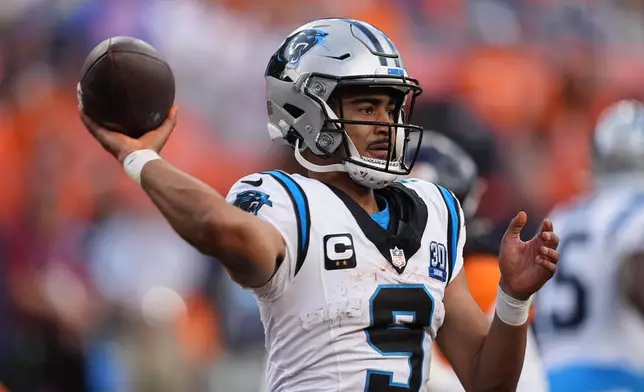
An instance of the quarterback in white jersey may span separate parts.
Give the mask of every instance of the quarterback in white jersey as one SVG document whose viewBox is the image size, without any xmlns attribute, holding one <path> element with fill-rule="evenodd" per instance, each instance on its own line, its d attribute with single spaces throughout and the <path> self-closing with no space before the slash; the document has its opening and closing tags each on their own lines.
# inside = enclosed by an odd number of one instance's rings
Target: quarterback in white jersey
<svg viewBox="0 0 644 392">
<path fill-rule="evenodd" d="M 127 173 L 139 183 L 179 234 L 202 252 L 219 259 L 236 282 L 253 291 L 258 299 L 265 328 L 268 357 L 268 387 L 270 391 L 417 391 L 427 382 L 432 342 L 437 341 L 467 390 L 514 391 L 524 358 L 530 297 L 555 273 L 558 239 L 549 220 L 544 220 L 540 233 L 527 243 L 518 236 L 528 217 L 522 211 L 512 221 L 501 244 L 500 263 L 502 273 L 496 315 L 491 325 L 470 295 L 461 270 L 465 234 L 463 214 L 457 200 L 449 190 L 420 180 L 398 180 L 410 173 L 422 138 L 422 128 L 411 124 L 414 103 L 421 91 L 417 81 L 409 77 L 396 47 L 384 33 L 369 24 L 355 20 L 333 18 L 314 21 L 294 30 L 271 58 L 266 71 L 268 124 L 270 138 L 293 145 L 296 160 L 309 171 L 307 177 L 274 171 L 250 175 L 237 182 L 226 199 L 206 185 L 180 171 L 157 155 L 176 123 L 176 109 L 162 126 L 136 140 L 100 127 L 84 115 L 80 116 L 90 132 L 109 152 L 123 162 Z"/>
<path fill-rule="evenodd" d="M 551 392 L 644 391 L 644 325 L 641 318 L 644 302 L 644 255 L 644 105 L 635 101 L 621 101 L 606 109 L 598 121 L 594 137 L 593 167 L 596 183 L 595 190 L 572 201 L 556 207 L 552 215 L 561 237 L 560 249 L 561 259 L 557 276 L 540 291 L 537 302 L 536 323 L 543 359 L 548 372 Z"/>
</svg>

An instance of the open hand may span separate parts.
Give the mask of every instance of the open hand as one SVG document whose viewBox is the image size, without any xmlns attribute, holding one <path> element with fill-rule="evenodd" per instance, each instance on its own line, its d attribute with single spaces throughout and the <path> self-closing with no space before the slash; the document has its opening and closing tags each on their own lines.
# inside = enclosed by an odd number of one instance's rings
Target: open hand
<svg viewBox="0 0 644 392">
<path fill-rule="evenodd" d="M 559 238 L 553 231 L 553 223 L 548 219 L 544 219 L 538 234 L 526 243 L 520 239 L 520 233 L 527 221 L 527 214 L 522 210 L 512 220 L 502 240 L 499 259 L 501 274 L 500 286 L 505 293 L 519 300 L 526 300 L 543 286 L 554 275 L 559 257 L 557 250 Z"/>
</svg>

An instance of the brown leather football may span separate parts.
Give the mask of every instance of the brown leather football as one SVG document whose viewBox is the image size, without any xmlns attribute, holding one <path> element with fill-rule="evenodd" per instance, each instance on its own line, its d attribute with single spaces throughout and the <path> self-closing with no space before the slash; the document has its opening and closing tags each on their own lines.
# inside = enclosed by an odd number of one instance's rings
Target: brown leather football
<svg viewBox="0 0 644 392">
<path fill-rule="evenodd" d="M 106 128 L 137 138 L 149 131 L 158 128 L 165 120 L 174 102 L 175 96 L 175 81 L 171 68 L 158 51 L 149 44 L 139 39 L 128 37 L 112 37 L 102 42 L 93 49 L 84 62 L 78 87 L 78 99 L 84 111 L 93 121 Z"/>
</svg>

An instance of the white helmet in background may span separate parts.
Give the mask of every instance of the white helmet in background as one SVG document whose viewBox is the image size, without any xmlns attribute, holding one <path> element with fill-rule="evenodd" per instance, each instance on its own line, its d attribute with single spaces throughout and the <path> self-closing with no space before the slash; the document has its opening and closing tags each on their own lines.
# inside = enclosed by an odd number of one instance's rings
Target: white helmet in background
<svg viewBox="0 0 644 392">
<path fill-rule="evenodd" d="M 623 100 L 613 104 L 604 110 L 598 119 L 593 138 L 593 149 L 592 168 L 596 179 L 600 182 L 621 179 L 629 181 L 636 181 L 638 177 L 644 177 L 644 104 L 636 100 Z"/>
</svg>

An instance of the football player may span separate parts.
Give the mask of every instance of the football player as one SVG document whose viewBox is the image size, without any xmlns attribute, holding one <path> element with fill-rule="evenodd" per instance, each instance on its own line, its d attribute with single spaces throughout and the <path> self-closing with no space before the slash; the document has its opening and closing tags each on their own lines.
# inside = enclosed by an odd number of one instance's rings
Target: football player
<svg viewBox="0 0 644 392">
<path fill-rule="evenodd" d="M 476 215 L 481 197 L 486 187 L 485 179 L 479 176 L 478 169 L 473 159 L 458 145 L 446 136 L 430 131 L 425 131 L 421 148 L 411 176 L 446 187 L 452 191 L 461 204 L 468 233 L 463 252 L 463 268 L 472 296 L 482 310 L 487 313 L 489 318 L 493 318 L 500 272 L 498 262 L 498 246 L 489 239 L 492 223 L 486 219 Z M 537 348 L 533 333 L 529 327 L 525 359 L 517 391 L 522 392 L 537 392 L 548 391 L 545 376 Z M 464 390 L 456 374 L 438 348 L 434 345 L 435 356 L 431 362 L 430 379 L 425 389 L 429 392 L 460 392 Z"/>
<path fill-rule="evenodd" d="M 269 61 L 266 72 L 269 137 L 293 145 L 296 160 L 309 171 L 307 177 L 273 170 L 240 178 L 225 198 L 203 183 L 182 172 L 158 155 L 177 121 L 175 108 L 163 126 L 136 140 L 101 128 L 82 114 L 86 127 L 105 149 L 122 162 L 127 173 L 140 184 L 181 237 L 201 251 L 220 260 L 237 283 L 252 290 L 257 298 L 265 329 L 268 358 L 268 383 L 270 391 L 418 391 L 428 379 L 432 343 L 435 339 L 468 390 L 514 391 L 524 358 L 530 297 L 552 276 L 556 268 L 558 239 L 549 220 L 544 220 L 540 232 L 531 241 L 523 242 L 518 236 L 528 217 L 521 211 L 512 221 L 501 244 L 499 298 L 491 326 L 469 293 L 462 269 L 462 251 L 465 240 L 464 217 L 458 201 L 448 189 L 417 179 L 398 183 L 397 179 L 410 173 L 423 130 L 411 123 L 414 102 L 421 92 L 417 81 L 409 77 L 396 47 L 382 31 L 362 21 L 335 18 L 312 21 L 291 33 Z"/>
<path fill-rule="evenodd" d="M 644 104 L 633 100 L 623 100 L 610 106 L 599 116 L 593 139 L 592 171 L 595 189 L 555 208 L 552 214 L 561 234 L 561 264 L 556 277 L 543 288 L 536 303 L 536 328 L 545 367 L 552 392 L 644 391 L 644 328 L 640 317 L 644 309 L 644 179 Z"/>
</svg>

